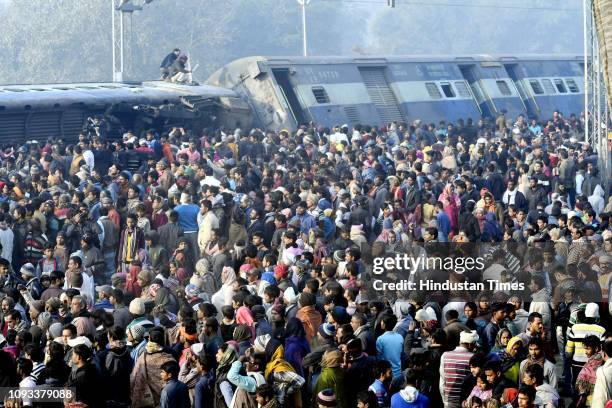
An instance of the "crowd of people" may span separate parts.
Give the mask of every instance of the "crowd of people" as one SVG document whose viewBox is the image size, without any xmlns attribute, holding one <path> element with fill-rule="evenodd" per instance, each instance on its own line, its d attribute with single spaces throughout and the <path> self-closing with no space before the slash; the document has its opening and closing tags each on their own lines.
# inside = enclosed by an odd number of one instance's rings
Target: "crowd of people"
<svg viewBox="0 0 612 408">
<path fill-rule="evenodd" d="M 148 131 L 138 136 L 129 131 L 114 141 L 93 125 L 72 144 L 58 138 L 6 147 L 0 152 L 0 387 L 68 387 L 77 391 L 70 405 L 93 407 L 212 407 L 216 408 L 333 407 L 452 408 L 503 407 L 609 407 L 612 396 L 612 337 L 609 305 L 612 294 L 612 201 L 606 202 L 608 180 L 598 172 L 597 156 L 582 139 L 582 119 L 557 112 L 545 123 L 518 118 L 429 124 L 419 121 L 381 126 L 301 126 L 297 132 L 226 129 Z M 484 264 L 468 273 L 443 268 L 412 271 L 412 280 L 524 283 L 508 290 L 377 290 L 372 286 L 374 260 L 398 255 L 435 256 L 443 253 L 452 257 L 479 256 Z M 7 406 L 37 406 L 38 401 L 25 399 L 5 402 Z M 401 276 L 401 272 L 391 267 L 382 274 L 387 280 Z"/>
</svg>

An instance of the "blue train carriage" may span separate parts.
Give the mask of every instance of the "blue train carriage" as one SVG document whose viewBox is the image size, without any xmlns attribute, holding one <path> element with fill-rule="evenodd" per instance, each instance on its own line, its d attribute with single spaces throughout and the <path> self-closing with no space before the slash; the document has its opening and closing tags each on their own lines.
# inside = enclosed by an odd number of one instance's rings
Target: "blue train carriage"
<svg viewBox="0 0 612 408">
<path fill-rule="evenodd" d="M 445 119 L 455 121 L 460 118 L 495 117 L 502 113 L 508 118 L 514 118 L 520 114 L 542 119 L 551 117 L 554 110 L 559 110 L 567 114 L 578 113 L 582 110 L 583 80 L 583 71 L 576 56 L 528 56 L 524 57 L 479 55 L 453 58 L 444 57 L 432 59 L 421 58 L 419 62 L 403 63 L 398 65 L 416 68 L 416 76 L 419 80 L 411 84 L 412 88 L 403 99 L 409 104 L 405 109 L 408 113 L 408 119 L 418 117 L 428 121 L 433 113 L 434 119 Z M 394 64 L 390 64 L 391 71 L 402 71 L 394 68 Z M 428 91 L 416 98 L 424 88 Z M 396 85 L 404 85 L 400 80 Z"/>
<path fill-rule="evenodd" d="M 247 104 L 236 94 L 229 90 L 203 85 L 198 86 L 180 85 L 157 81 L 137 83 L 86 83 L 0 86 L 0 143 L 12 143 L 16 141 L 35 140 L 44 140 L 50 136 L 60 136 L 73 141 L 82 130 L 88 116 L 99 114 L 109 114 L 121 120 L 123 124 L 136 130 L 149 128 L 154 121 L 160 121 L 164 124 L 197 122 L 203 125 L 207 123 L 219 123 L 246 127 L 250 125 L 251 113 Z"/>
<path fill-rule="evenodd" d="M 531 117 L 536 117 L 544 120 L 551 117 L 555 110 L 562 112 L 566 117 L 573 113 L 579 116 L 584 109 L 584 64 L 582 56 L 545 56 L 523 57 L 519 59 L 509 58 L 501 58 L 500 62 L 509 74 L 525 102 L 527 114 Z"/>
<path fill-rule="evenodd" d="M 418 119 L 428 122 L 437 122 L 441 120 L 455 122 L 460 119 L 472 118 L 477 119 L 483 115 L 483 111 L 476 102 L 472 89 L 453 59 L 436 57 L 404 57 L 390 60 L 386 70 L 386 76 L 389 80 L 404 114 L 404 120 L 411 121 Z M 374 68 L 382 71 L 382 68 Z"/>
<path fill-rule="evenodd" d="M 482 55 L 484 56 L 466 57 L 459 57 L 455 58 L 455 63 L 462 76 L 468 84 L 472 93 L 474 100 L 478 107 L 482 117 L 494 118 L 503 112 L 508 117 L 513 118 L 522 113 L 526 113 L 527 110 L 518 90 L 514 85 L 508 73 L 498 59 L 491 56 Z"/>
<path fill-rule="evenodd" d="M 383 124 L 420 119 L 427 121 L 449 120 L 454 122 L 460 118 L 477 117 L 481 114 L 466 83 L 453 63 L 423 58 L 344 58 L 332 63 L 314 63 L 295 66 L 297 83 L 296 91 L 307 112 L 307 117 L 316 122 L 328 125 L 343 123 L 354 125 L 358 123 Z M 302 72 L 302 78 L 297 77 Z"/>
<path fill-rule="evenodd" d="M 213 74 L 208 81 L 211 85 L 230 88 L 239 93 L 251 106 L 258 126 L 273 129 L 296 129 L 300 124 L 310 121 L 327 125 L 345 123 L 352 125 L 359 123 L 380 124 L 418 119 L 436 122 L 440 120 L 456 121 L 460 118 L 495 117 L 503 112 L 511 119 L 522 113 L 532 117 L 548 118 L 556 108 L 565 112 L 580 112 L 581 67 L 572 56 L 498 57 L 480 55 L 463 57 L 424 57 L 420 56 L 372 58 L 330 57 L 291 58 L 248 57 L 230 63 Z M 555 88 L 550 90 L 549 81 Z"/>
<path fill-rule="evenodd" d="M 407 121 L 416 119 L 433 120 L 454 120 L 467 117 L 479 117 L 481 113 L 466 82 L 453 62 L 440 62 L 434 59 L 414 58 L 361 58 L 341 57 L 283 58 L 249 57 L 232 62 L 214 73 L 207 81 L 211 85 L 230 88 L 243 96 L 250 104 L 258 126 L 271 129 L 296 129 L 300 124 L 312 121 L 330 126 L 336 124 L 382 124 L 394 121 Z"/>
</svg>

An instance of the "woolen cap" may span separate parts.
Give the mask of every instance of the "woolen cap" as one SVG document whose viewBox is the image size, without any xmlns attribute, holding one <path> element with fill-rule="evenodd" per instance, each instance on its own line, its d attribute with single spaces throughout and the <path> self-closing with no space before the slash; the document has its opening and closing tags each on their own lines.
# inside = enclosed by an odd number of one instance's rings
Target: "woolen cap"
<svg viewBox="0 0 612 408">
<path fill-rule="evenodd" d="M 317 403 L 320 405 L 327 407 L 336 407 L 337 405 L 336 397 L 332 389 L 325 389 L 323 390 L 317 394 Z"/>
<path fill-rule="evenodd" d="M 143 300 L 139 298 L 138 298 L 131 300 L 129 307 L 129 312 L 133 315 L 144 315 L 145 313 L 145 304 Z"/>
</svg>

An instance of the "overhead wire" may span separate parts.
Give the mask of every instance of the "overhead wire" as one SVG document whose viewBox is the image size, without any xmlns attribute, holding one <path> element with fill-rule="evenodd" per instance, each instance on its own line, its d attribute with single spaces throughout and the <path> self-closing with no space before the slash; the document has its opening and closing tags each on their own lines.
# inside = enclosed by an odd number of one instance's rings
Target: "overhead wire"
<svg viewBox="0 0 612 408">
<path fill-rule="evenodd" d="M 511 9 L 522 10 L 534 10 L 545 11 L 564 12 L 566 11 L 581 12 L 581 9 L 577 8 L 560 8 L 531 6 L 509 5 L 484 4 L 482 3 L 453 3 L 432 1 L 396 0 L 396 7 L 400 5 L 408 6 L 413 5 L 435 7 L 450 7 L 473 8 Z M 319 0 L 328 3 L 344 3 L 381 5 L 382 6 L 387 6 L 386 0 Z"/>
</svg>

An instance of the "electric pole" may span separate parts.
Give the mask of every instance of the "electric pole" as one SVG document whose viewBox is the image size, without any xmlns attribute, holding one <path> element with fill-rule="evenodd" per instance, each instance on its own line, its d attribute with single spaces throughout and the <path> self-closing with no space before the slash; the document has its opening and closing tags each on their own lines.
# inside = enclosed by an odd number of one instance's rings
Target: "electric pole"
<svg viewBox="0 0 612 408">
<path fill-rule="evenodd" d="M 302 11 L 302 26 L 303 48 L 303 56 L 306 57 L 308 56 L 307 35 L 306 18 L 306 6 L 309 5 L 311 0 L 297 0 L 297 2 L 301 5 Z"/>
</svg>

